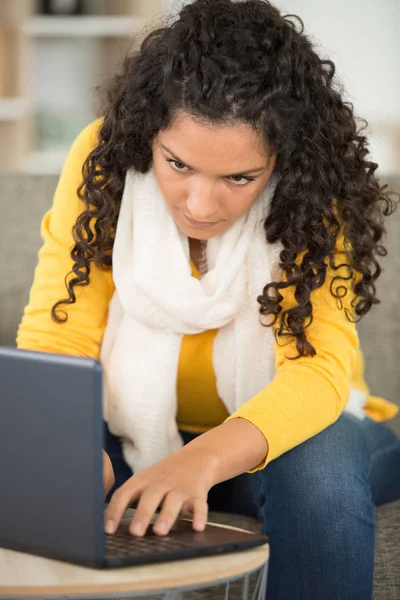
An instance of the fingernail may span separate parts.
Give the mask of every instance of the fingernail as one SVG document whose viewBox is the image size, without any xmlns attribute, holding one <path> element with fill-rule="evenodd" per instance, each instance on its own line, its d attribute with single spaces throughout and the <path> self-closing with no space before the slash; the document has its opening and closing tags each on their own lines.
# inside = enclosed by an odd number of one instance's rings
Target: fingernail
<svg viewBox="0 0 400 600">
<path fill-rule="evenodd" d="M 143 532 L 143 527 L 141 523 L 135 523 L 131 528 L 130 530 L 132 534 L 137 536 L 141 536 Z"/>
<path fill-rule="evenodd" d="M 203 531 L 205 527 L 206 523 L 205 521 L 201 520 L 196 520 L 194 524 L 196 529 L 199 530 Z"/>
<path fill-rule="evenodd" d="M 106 534 L 107 533 L 111 534 L 114 533 L 115 524 L 113 520 L 108 520 L 105 527 Z"/>
<path fill-rule="evenodd" d="M 155 528 L 157 532 L 162 534 L 166 533 L 167 529 L 167 525 L 166 522 L 163 521 L 159 523 L 155 526 Z"/>
</svg>

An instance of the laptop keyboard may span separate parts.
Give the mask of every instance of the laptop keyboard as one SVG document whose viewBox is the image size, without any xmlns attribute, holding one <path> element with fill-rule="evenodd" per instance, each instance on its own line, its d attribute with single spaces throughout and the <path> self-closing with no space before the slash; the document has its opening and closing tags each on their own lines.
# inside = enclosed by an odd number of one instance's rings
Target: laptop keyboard
<svg viewBox="0 0 400 600">
<path fill-rule="evenodd" d="M 174 538 L 173 536 L 157 536 L 153 534 L 148 534 L 144 537 L 135 537 L 130 534 L 127 528 L 120 527 L 115 534 L 105 534 L 105 544 L 106 556 L 111 558 L 128 557 L 133 555 L 154 554 L 162 554 L 189 548 L 198 548 L 200 544 L 193 541 Z"/>
</svg>

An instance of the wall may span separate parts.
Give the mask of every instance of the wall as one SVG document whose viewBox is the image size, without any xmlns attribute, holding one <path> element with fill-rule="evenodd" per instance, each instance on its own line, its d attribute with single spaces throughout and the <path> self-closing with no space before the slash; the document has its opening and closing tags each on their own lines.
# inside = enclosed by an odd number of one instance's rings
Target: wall
<svg viewBox="0 0 400 600">
<path fill-rule="evenodd" d="M 276 0 L 274 4 L 285 12 L 298 14 L 303 20 L 307 31 L 311 33 L 322 53 L 329 56 L 336 64 L 338 74 L 346 88 L 348 99 L 354 103 L 357 115 L 365 118 L 369 121 L 372 132 L 371 141 L 372 154 L 384 173 L 400 173 L 400 49 L 400 0 L 384 0 L 379 3 L 375 0 L 286 0 Z"/>
</svg>

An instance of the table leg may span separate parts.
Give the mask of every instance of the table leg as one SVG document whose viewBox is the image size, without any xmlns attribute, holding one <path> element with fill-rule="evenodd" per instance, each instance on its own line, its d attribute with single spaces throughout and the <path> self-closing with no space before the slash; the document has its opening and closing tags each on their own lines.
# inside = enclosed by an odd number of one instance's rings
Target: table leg
<svg viewBox="0 0 400 600">
<path fill-rule="evenodd" d="M 249 596 L 249 575 L 245 575 L 243 581 L 242 600 L 248 600 Z"/>
<path fill-rule="evenodd" d="M 260 589 L 259 593 L 258 600 L 265 600 L 266 598 L 267 586 L 268 566 L 268 562 L 262 570 L 260 575 L 261 577 Z"/>
</svg>

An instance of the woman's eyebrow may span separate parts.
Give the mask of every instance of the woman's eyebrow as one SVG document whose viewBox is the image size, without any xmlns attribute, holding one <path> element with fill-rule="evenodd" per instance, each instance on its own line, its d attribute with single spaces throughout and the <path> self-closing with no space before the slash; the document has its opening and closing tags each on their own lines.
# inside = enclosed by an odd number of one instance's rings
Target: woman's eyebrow
<svg viewBox="0 0 400 600">
<path fill-rule="evenodd" d="M 263 171 L 267 168 L 264 166 L 265 167 L 261 167 L 245 170 L 247 171 L 240 171 L 240 172 L 227 175 L 224 176 L 227 177 L 231 177 L 250 174 L 259 172 Z M 176 155 L 167 147 L 163 144 L 160 143 L 160 146 L 172 156 L 176 161 L 181 163 L 189 168 L 193 170 L 195 170 L 194 168 L 181 159 Z"/>
</svg>

